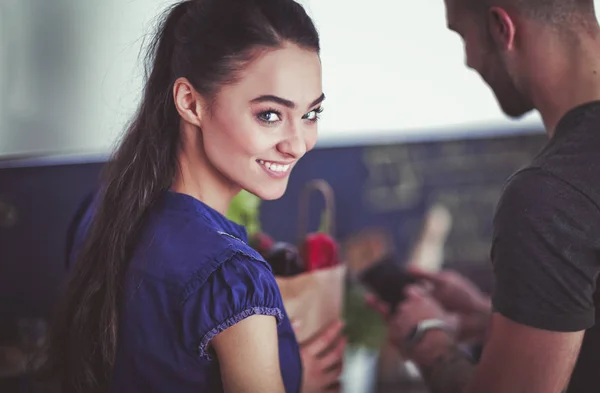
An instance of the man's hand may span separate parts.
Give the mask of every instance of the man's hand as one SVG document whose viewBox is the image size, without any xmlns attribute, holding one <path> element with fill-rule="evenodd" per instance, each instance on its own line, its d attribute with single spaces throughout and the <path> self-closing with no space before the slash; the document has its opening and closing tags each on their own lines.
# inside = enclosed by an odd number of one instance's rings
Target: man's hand
<svg viewBox="0 0 600 393">
<path fill-rule="evenodd" d="M 422 280 L 430 286 L 432 296 L 448 311 L 463 314 L 479 313 L 483 310 L 491 310 L 490 299 L 485 295 L 470 281 L 462 275 L 454 271 L 446 270 L 436 273 L 429 272 L 413 267 L 409 267 L 407 272 L 417 279 Z"/>
<path fill-rule="evenodd" d="M 470 281 L 459 273 L 449 270 L 438 273 L 432 273 L 413 267 L 408 267 L 409 273 L 423 282 L 428 286 L 431 294 L 447 311 L 452 312 L 453 318 L 451 324 L 456 328 L 457 338 L 460 342 L 473 341 L 480 342 L 484 340 L 491 316 L 491 303 L 489 298 L 484 294 Z"/>
<path fill-rule="evenodd" d="M 453 339 L 447 332 L 439 330 L 431 330 L 425 333 L 424 337 L 409 352 L 405 346 L 405 339 L 419 322 L 429 319 L 440 319 L 448 321 L 450 317 L 435 300 L 421 287 L 414 285 L 406 288 L 406 300 L 399 305 L 393 314 L 387 305 L 373 297 L 367 297 L 368 303 L 379 312 L 388 322 L 388 333 L 393 344 L 400 349 L 404 356 L 416 363 L 426 381 L 432 393 L 462 393 L 470 377 L 473 367 L 456 346 Z"/>
<path fill-rule="evenodd" d="M 416 326 L 423 320 L 432 319 L 439 319 L 447 321 L 451 321 L 451 316 L 445 312 L 437 301 L 427 294 L 425 290 L 417 285 L 407 286 L 405 292 L 406 298 L 403 302 L 399 304 L 395 312 L 391 312 L 388 305 L 371 296 L 367 297 L 368 303 L 382 314 L 388 322 L 388 332 L 390 341 L 399 349 L 404 356 L 418 363 L 427 363 L 441 351 L 445 349 L 452 341 L 446 332 L 429 331 L 418 344 L 409 352 L 405 346 L 405 340 Z"/>
</svg>

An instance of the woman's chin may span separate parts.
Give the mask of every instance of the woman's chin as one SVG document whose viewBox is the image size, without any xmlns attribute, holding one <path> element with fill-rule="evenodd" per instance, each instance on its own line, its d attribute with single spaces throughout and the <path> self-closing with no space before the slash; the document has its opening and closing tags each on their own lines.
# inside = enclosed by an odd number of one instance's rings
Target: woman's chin
<svg viewBox="0 0 600 393">
<path fill-rule="evenodd" d="M 281 181 L 280 184 L 273 184 L 266 186 L 262 185 L 255 188 L 254 187 L 250 188 L 251 187 L 245 188 L 247 191 L 257 196 L 261 199 L 267 201 L 280 199 L 284 195 L 287 188 L 287 181 Z"/>
</svg>

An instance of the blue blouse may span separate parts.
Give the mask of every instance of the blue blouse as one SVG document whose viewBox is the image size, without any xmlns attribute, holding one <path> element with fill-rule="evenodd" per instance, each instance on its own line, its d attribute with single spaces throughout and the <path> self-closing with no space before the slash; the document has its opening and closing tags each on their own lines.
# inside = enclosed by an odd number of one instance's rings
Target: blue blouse
<svg viewBox="0 0 600 393">
<path fill-rule="evenodd" d="M 216 335 L 247 317 L 256 314 L 271 315 L 277 318 L 280 365 L 286 393 L 299 393 L 302 376 L 301 360 L 298 345 L 289 320 L 286 315 L 278 287 L 270 267 L 258 253 L 247 245 L 247 236 L 244 228 L 228 220 L 218 212 L 190 196 L 167 191 L 149 213 L 127 273 L 119 331 L 117 355 L 111 392 L 143 393 L 162 392 L 194 393 L 203 392 L 223 392 L 219 364 L 209 344 Z M 80 248 L 90 223 L 95 204 L 92 204 L 82 220 L 75 238 L 75 251 Z"/>
</svg>

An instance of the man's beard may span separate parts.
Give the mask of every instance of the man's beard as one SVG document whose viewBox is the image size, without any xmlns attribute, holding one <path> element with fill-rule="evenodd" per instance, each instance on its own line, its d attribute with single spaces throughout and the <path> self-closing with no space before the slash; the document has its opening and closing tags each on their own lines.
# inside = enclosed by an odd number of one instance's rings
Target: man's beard
<svg viewBox="0 0 600 393">
<path fill-rule="evenodd" d="M 489 78 L 483 78 L 492 90 L 503 113 L 509 117 L 515 119 L 521 117 L 535 109 L 531 99 L 527 97 L 524 93 L 520 91 L 504 65 L 500 56 L 496 55 L 496 61 L 494 69 Z"/>
</svg>

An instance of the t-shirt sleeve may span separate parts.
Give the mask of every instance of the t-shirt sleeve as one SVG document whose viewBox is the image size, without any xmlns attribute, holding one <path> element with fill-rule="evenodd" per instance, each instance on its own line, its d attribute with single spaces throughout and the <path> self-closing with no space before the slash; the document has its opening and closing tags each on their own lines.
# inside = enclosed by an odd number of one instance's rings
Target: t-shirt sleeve
<svg viewBox="0 0 600 393">
<path fill-rule="evenodd" d="M 600 212 L 593 202 L 566 182 L 541 169 L 530 169 L 518 173 L 509 181 L 499 202 L 494 221 L 494 234 L 491 254 L 495 278 L 493 301 L 494 311 L 516 322 L 544 330 L 564 332 L 585 330 L 594 324 L 594 293 L 599 270 L 597 245 L 600 228 Z"/>
<path fill-rule="evenodd" d="M 270 269 L 262 262 L 243 255 L 236 254 L 216 269 L 202 285 L 185 300 L 182 310 L 183 339 L 186 346 L 192 353 L 203 359 L 211 360 L 210 345 L 211 340 L 226 329 L 253 315 L 261 315 L 274 316 L 279 324 L 285 316 L 278 286 Z"/>
</svg>

